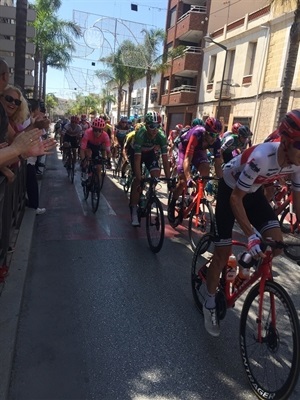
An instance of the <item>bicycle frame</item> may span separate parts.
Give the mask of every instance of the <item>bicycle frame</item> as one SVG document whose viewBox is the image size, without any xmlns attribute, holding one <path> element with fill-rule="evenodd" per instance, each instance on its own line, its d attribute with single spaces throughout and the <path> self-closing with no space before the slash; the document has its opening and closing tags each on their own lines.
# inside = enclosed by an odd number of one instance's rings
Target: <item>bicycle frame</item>
<svg viewBox="0 0 300 400">
<path fill-rule="evenodd" d="M 188 218 L 189 215 L 195 204 L 196 204 L 196 214 L 194 215 L 198 215 L 199 213 L 200 204 L 201 200 L 204 196 L 204 184 L 203 179 L 199 178 L 201 179 L 197 179 L 197 187 L 196 194 L 190 196 L 193 196 L 192 201 L 188 206 L 183 208 L 183 219 Z M 186 189 L 184 189 L 182 197 L 183 197 L 183 204 L 184 204 Z M 196 224 L 200 223 L 199 222 L 197 218 L 196 220 Z"/>
</svg>

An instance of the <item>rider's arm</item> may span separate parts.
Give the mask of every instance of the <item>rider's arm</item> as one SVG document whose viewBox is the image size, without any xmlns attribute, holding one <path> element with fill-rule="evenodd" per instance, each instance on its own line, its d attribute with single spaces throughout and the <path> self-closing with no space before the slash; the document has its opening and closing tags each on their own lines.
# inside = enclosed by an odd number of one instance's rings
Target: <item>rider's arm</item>
<svg viewBox="0 0 300 400">
<path fill-rule="evenodd" d="M 168 156 L 165 154 L 163 154 L 162 157 L 163 166 L 165 175 L 165 177 L 169 179 L 170 177 L 170 164 L 169 166 Z"/>
<path fill-rule="evenodd" d="M 294 210 L 296 214 L 298 222 L 299 220 L 300 222 L 300 192 L 298 191 L 293 190 L 293 204 Z"/>
<path fill-rule="evenodd" d="M 198 143 L 198 140 L 196 136 L 195 135 L 191 135 L 190 139 L 189 139 L 185 153 L 185 156 L 183 164 L 183 168 L 185 177 L 187 181 L 190 179 L 191 179 L 191 172 L 190 168 L 194 154 L 195 149 Z"/>
<path fill-rule="evenodd" d="M 214 160 L 214 164 L 216 175 L 218 178 L 222 178 L 223 174 L 222 165 L 222 160 L 223 162 L 222 158 L 215 158 Z"/>
</svg>

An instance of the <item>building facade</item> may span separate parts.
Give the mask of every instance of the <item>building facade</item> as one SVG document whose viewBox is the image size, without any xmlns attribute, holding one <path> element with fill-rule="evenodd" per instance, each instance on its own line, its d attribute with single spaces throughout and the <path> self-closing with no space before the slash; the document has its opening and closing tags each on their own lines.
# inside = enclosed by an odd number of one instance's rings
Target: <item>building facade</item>
<svg viewBox="0 0 300 400">
<path fill-rule="evenodd" d="M 13 84 L 14 82 L 15 54 L 15 47 L 16 25 L 15 21 L 16 17 L 16 7 L 13 6 L 13 1 L 9 0 L 4 1 L 0 0 L 0 56 L 6 60 L 10 69 L 10 83 Z M 34 44 L 31 42 L 35 35 L 35 29 L 27 24 L 27 36 L 25 70 L 26 68 L 25 77 L 25 89 L 33 88 L 34 82 L 33 72 L 34 70 Z M 28 7 L 27 14 L 27 23 L 35 20 L 36 12 Z"/>
<path fill-rule="evenodd" d="M 166 23 L 166 39 L 164 49 L 165 54 L 169 50 L 177 47 L 181 45 L 185 46 L 184 54 L 170 61 L 170 67 L 163 75 L 161 79 L 160 92 L 160 101 L 162 113 L 165 115 L 167 130 L 173 129 L 177 123 L 190 124 L 192 119 L 199 115 L 199 105 L 203 100 L 200 91 L 202 76 L 202 71 L 205 54 L 202 49 L 206 47 L 204 37 L 210 32 L 218 32 L 225 24 L 229 25 L 243 17 L 247 13 L 253 12 L 266 6 L 270 0 L 260 0 L 246 1 L 240 0 L 223 2 L 219 0 L 168 0 Z"/>
<path fill-rule="evenodd" d="M 224 130 L 230 129 L 233 123 L 238 121 L 249 126 L 254 133 L 254 143 L 260 142 L 276 128 L 277 118 L 277 111 L 281 95 L 286 61 L 288 56 L 289 36 L 294 17 L 293 10 L 265 7 L 247 14 L 237 20 L 225 25 L 210 35 L 215 43 L 208 44 L 203 50 L 203 67 L 199 95 L 198 116 L 218 116 L 224 124 Z M 300 108 L 300 51 L 298 57 L 293 82 L 289 108 Z M 220 88 L 223 79 L 223 89 Z"/>
</svg>

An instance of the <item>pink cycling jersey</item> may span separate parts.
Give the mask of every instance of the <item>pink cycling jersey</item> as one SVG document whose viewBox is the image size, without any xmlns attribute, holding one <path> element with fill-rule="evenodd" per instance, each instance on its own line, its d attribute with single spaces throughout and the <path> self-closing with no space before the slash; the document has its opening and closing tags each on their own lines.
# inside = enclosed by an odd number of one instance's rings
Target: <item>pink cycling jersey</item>
<svg viewBox="0 0 300 400">
<path fill-rule="evenodd" d="M 93 128 L 88 128 L 85 132 L 81 142 L 81 149 L 83 150 L 87 150 L 85 149 L 89 148 L 89 144 L 95 146 L 100 146 L 109 152 L 110 150 L 111 144 L 110 139 L 108 135 L 105 131 L 102 131 L 101 135 L 98 137 L 96 137 L 93 131 Z"/>
</svg>

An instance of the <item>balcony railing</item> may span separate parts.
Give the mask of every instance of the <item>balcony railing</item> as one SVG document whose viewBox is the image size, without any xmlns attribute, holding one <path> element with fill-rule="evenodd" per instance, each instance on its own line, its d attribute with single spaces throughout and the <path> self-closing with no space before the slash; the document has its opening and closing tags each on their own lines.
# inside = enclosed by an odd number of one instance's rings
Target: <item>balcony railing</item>
<svg viewBox="0 0 300 400">
<path fill-rule="evenodd" d="M 181 85 L 181 86 L 173 88 L 171 91 L 171 93 L 181 92 L 185 91 L 183 92 L 196 92 L 196 86 L 186 85 Z"/>
<path fill-rule="evenodd" d="M 184 14 L 178 19 L 178 23 L 180 22 L 193 12 L 194 13 L 196 12 L 200 13 L 205 14 L 207 13 L 207 9 L 206 6 L 200 6 L 192 5 L 189 11 L 188 11 Z"/>
<path fill-rule="evenodd" d="M 235 96 L 234 81 L 230 79 L 231 80 L 224 80 L 223 83 L 221 99 L 229 99 Z M 217 81 L 216 84 L 215 93 L 214 95 L 215 99 L 219 99 L 220 98 L 221 84 L 222 81 Z"/>
</svg>

